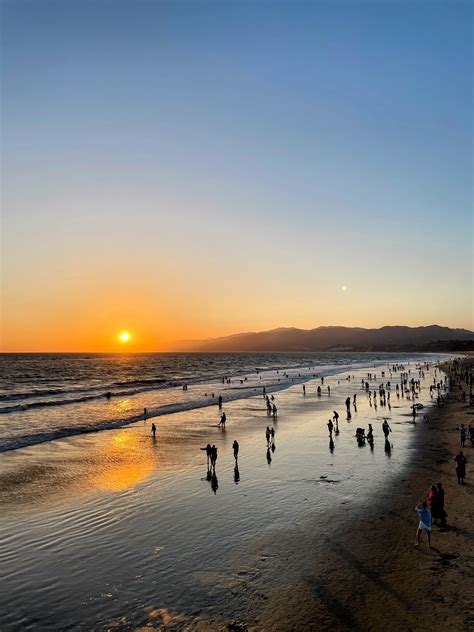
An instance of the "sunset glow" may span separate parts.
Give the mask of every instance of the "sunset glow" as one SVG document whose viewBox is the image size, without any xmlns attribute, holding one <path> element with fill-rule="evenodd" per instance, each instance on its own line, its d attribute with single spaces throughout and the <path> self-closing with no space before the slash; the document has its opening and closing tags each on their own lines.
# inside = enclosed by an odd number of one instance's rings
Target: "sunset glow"
<svg viewBox="0 0 474 632">
<path fill-rule="evenodd" d="M 469 5 L 457 12 L 446 3 L 427 15 L 423 3 L 412 3 L 400 20 L 401 3 L 367 2 L 329 3 L 275 3 L 270 26 L 266 3 L 236 3 L 230 13 L 226 3 L 187 3 L 185 12 L 175 2 L 120 3 L 120 11 L 112 11 L 110 3 L 5 2 L 3 7 L 2 114 L 2 231 L 3 235 L 0 351 L 145 351 L 171 350 L 176 340 L 214 337 L 281 327 L 431 325 L 472 328 L 472 111 L 468 98 L 472 58 Z M 278 33 L 287 33 L 284 47 Z"/>
</svg>

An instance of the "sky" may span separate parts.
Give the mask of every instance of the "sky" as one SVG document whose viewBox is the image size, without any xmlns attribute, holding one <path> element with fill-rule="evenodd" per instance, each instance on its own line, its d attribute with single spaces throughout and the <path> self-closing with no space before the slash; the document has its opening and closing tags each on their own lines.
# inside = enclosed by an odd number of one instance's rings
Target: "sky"
<svg viewBox="0 0 474 632">
<path fill-rule="evenodd" d="M 173 340 L 209 337 L 281 327 L 427 325 L 473 328 L 473 119 L 472 114 L 473 4 L 461 1 L 202 2 L 2 0 L 1 94 L 2 260 L 1 351 L 97 351 L 170 349 Z M 128 343 L 118 342 L 121 330 L 131 333 Z"/>
</svg>

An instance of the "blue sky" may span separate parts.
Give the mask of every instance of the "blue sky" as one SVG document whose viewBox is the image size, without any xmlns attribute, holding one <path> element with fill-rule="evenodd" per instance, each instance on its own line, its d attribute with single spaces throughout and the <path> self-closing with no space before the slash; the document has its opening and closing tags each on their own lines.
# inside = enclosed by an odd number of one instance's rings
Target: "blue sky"
<svg viewBox="0 0 474 632">
<path fill-rule="evenodd" d="M 279 326 L 432 324 L 472 327 L 472 3 L 456 2 L 38 2 L 4 2 L 2 6 L 2 124 L 5 336 L 16 349 L 25 338 L 25 313 L 35 309 L 44 334 L 71 322 L 79 306 L 88 306 L 81 322 L 86 338 L 71 345 L 81 347 L 100 329 L 97 312 L 110 312 L 111 295 L 126 295 L 135 306 L 152 310 L 161 326 L 158 336 L 151 317 L 142 323 L 131 307 L 120 302 L 111 316 L 145 331 L 147 343 L 159 345 L 167 339 Z"/>
</svg>

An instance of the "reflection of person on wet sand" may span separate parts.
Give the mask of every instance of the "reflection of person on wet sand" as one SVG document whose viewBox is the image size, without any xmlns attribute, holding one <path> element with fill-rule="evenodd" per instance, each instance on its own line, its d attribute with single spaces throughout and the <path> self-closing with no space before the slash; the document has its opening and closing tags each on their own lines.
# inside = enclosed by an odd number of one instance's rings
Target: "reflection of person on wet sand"
<svg viewBox="0 0 474 632">
<path fill-rule="evenodd" d="M 334 442 L 331 435 L 331 437 L 329 443 L 329 449 L 331 453 L 333 453 L 335 446 Z"/>
<path fill-rule="evenodd" d="M 237 459 L 236 462 L 234 469 L 234 481 L 237 485 L 240 480 L 240 474 L 237 462 Z"/>
<path fill-rule="evenodd" d="M 211 488 L 214 493 L 215 495 L 218 489 L 218 481 L 214 468 L 214 470 L 211 476 Z"/>
<path fill-rule="evenodd" d="M 270 447 L 268 447 L 267 450 L 266 456 L 269 466 L 272 460 L 271 454 Z"/>
</svg>

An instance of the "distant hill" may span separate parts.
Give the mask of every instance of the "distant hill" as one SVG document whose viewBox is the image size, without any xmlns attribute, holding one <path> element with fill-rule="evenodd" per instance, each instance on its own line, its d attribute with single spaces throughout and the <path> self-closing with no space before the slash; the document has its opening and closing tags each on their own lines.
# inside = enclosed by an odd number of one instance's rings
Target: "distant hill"
<svg viewBox="0 0 474 632">
<path fill-rule="evenodd" d="M 222 352 L 294 352 L 317 351 L 454 351 L 458 349 L 463 351 L 474 350 L 474 332 L 463 329 L 453 329 L 436 325 L 423 327 L 387 326 L 377 329 L 370 329 L 334 326 L 317 328 L 308 330 L 295 328 L 279 328 L 268 331 L 241 333 L 213 339 L 180 341 L 173 345 L 174 350 L 183 351 Z"/>
</svg>

